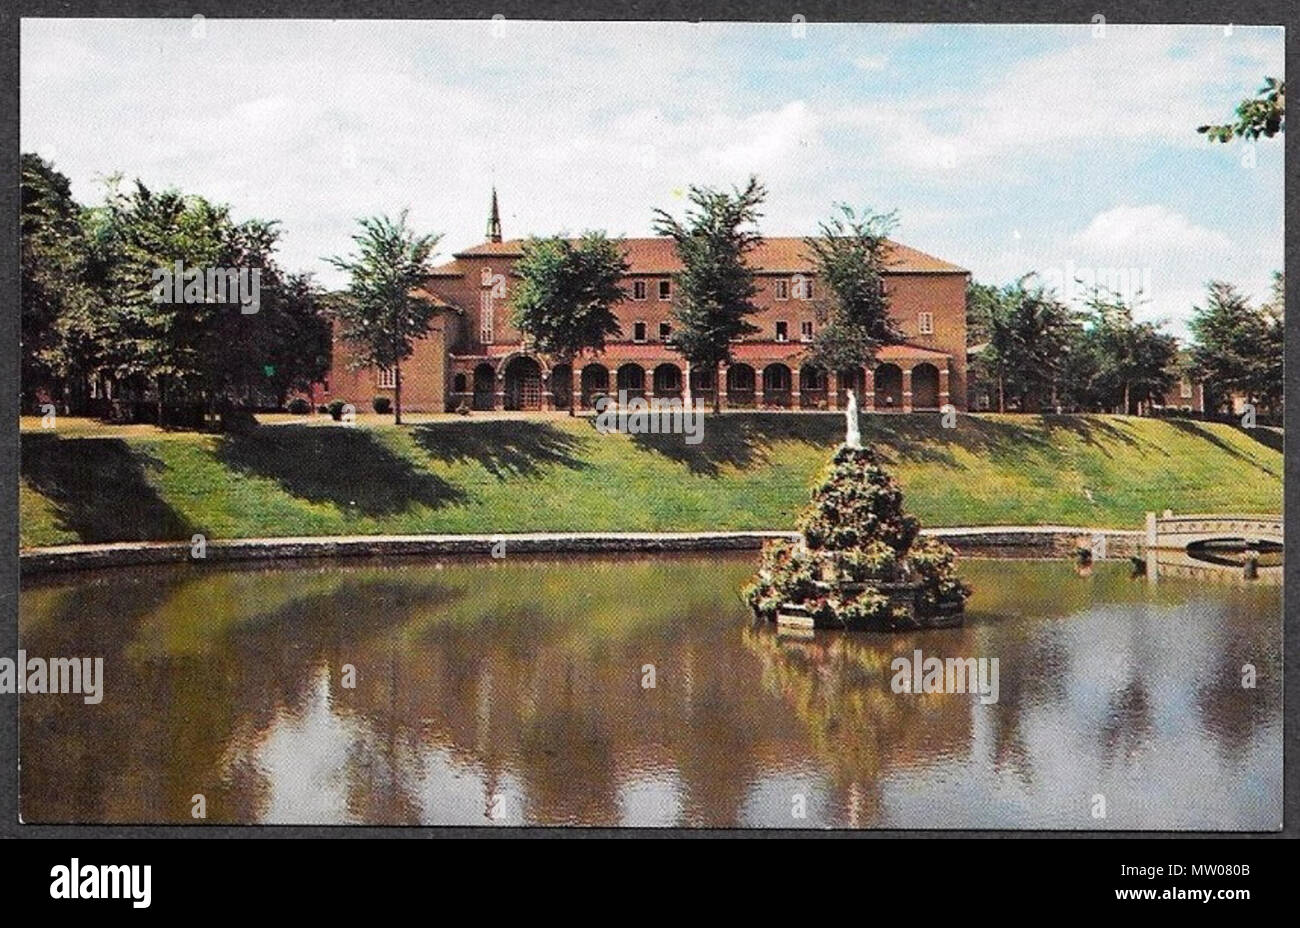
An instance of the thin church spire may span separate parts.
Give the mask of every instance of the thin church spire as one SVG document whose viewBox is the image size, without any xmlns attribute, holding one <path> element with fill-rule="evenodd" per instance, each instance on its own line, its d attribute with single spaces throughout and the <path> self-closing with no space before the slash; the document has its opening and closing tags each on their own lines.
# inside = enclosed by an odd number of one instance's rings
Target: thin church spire
<svg viewBox="0 0 1300 928">
<path fill-rule="evenodd" d="M 491 242 L 500 243 L 502 240 L 502 235 L 497 196 L 495 185 L 492 190 L 490 214 L 488 220 L 486 233 L 487 239 Z"/>
</svg>

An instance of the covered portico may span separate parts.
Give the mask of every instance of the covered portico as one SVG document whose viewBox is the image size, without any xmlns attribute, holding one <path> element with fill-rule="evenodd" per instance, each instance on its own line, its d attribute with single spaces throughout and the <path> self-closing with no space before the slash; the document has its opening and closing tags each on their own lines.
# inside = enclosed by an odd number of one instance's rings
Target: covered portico
<svg viewBox="0 0 1300 928">
<path fill-rule="evenodd" d="M 721 408 L 777 410 L 843 409 L 849 388 L 855 390 L 862 412 L 904 412 L 937 410 L 950 402 L 951 357 L 942 352 L 907 344 L 888 345 L 878 350 L 875 366 L 829 372 L 808 361 L 806 343 L 741 342 L 732 346 L 732 360 L 716 370 L 691 366 L 677 351 L 662 343 L 614 343 L 601 352 L 585 352 L 563 363 L 514 348 L 491 351 L 481 356 L 453 356 L 450 408 L 548 410 L 591 409 L 602 395 L 614 397 L 623 389 L 629 396 L 681 400 L 687 397 L 711 407 L 716 389 Z"/>
</svg>

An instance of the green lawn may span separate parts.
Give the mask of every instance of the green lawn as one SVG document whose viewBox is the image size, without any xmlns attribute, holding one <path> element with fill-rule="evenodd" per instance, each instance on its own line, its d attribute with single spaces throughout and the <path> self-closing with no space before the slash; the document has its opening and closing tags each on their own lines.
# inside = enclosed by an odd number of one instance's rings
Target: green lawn
<svg viewBox="0 0 1300 928">
<path fill-rule="evenodd" d="M 197 531 L 213 538 L 326 534 L 765 529 L 790 529 L 812 483 L 842 435 L 843 419 L 837 414 L 727 414 L 707 418 L 703 443 L 688 447 L 678 435 L 601 435 L 589 419 L 550 418 L 434 421 L 405 426 L 265 425 L 242 437 L 141 430 L 24 431 L 22 435 L 21 544 L 25 546 L 141 539 L 187 539 Z M 863 416 L 863 437 L 887 458 L 905 490 L 907 507 L 928 526 L 1051 523 L 1138 528 L 1147 509 L 1183 512 L 1280 512 L 1282 493 L 1281 432 L 1213 424 L 1106 416 L 963 416 L 957 429 L 942 429 L 938 415 Z"/>
</svg>

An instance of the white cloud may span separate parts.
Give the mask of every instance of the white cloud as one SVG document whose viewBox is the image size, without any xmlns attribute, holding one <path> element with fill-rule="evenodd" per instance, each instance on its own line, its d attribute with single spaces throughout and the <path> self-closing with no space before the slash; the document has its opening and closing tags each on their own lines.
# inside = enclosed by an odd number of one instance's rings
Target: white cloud
<svg viewBox="0 0 1300 928">
<path fill-rule="evenodd" d="M 1193 223 L 1186 217 L 1160 204 L 1121 205 L 1097 214 L 1086 227 L 1070 238 L 1071 246 L 1091 255 L 1122 256 L 1140 262 L 1145 258 L 1193 253 L 1210 253 L 1229 250 L 1233 245 L 1223 234 Z"/>
<path fill-rule="evenodd" d="M 1137 152 L 1206 147 L 1193 126 L 1232 105 L 1266 73 L 1281 73 L 1281 39 L 1238 28 L 1230 39 L 1187 30 L 1109 27 L 1104 41 L 1050 27 L 1028 29 L 992 67 L 982 49 L 1007 29 L 810 25 L 806 38 L 791 40 L 788 25 L 647 23 L 508 23 L 503 37 L 493 37 L 490 22 L 207 21 L 204 39 L 191 38 L 189 20 L 23 20 L 22 29 L 21 133 L 23 149 L 50 153 L 84 202 L 99 199 L 95 178 L 119 170 L 154 187 L 173 186 L 232 204 L 237 215 L 281 219 L 284 264 L 339 282 L 319 258 L 348 249 L 355 217 L 409 206 L 418 227 L 444 232 L 443 253 L 480 241 L 491 182 L 499 188 L 506 235 L 603 228 L 614 234 L 648 234 L 654 207 L 682 208 L 678 193 L 691 184 L 731 185 L 756 172 L 769 188 L 763 228 L 775 234 L 809 234 L 835 201 L 900 210 L 904 240 L 999 282 L 1068 257 L 1097 262 L 1093 247 L 1118 243 L 1118 257 L 1146 242 L 1182 243 L 1158 256 L 1174 274 L 1238 276 L 1244 285 L 1281 262 L 1281 167 L 1261 144 L 1259 169 L 1234 175 L 1265 206 L 1228 215 L 1176 202 L 1159 189 L 1113 190 L 1117 165 Z M 928 53 L 955 38 L 967 54 L 935 65 Z M 1223 164 L 1226 152 L 1207 149 L 1203 172 Z M 1064 182 L 1079 193 L 1070 203 L 1053 196 Z"/>
<path fill-rule="evenodd" d="M 1170 28 L 1110 25 L 1103 38 L 1093 38 L 1090 27 L 1058 27 L 1067 40 L 1063 47 L 1022 60 L 1013 60 L 984 86 L 936 80 L 928 93 L 846 109 L 839 116 L 844 122 L 880 133 L 889 156 L 900 165 L 926 174 L 944 168 L 1005 173 L 1008 157 L 1060 158 L 1079 147 L 1100 151 L 1124 142 L 1144 142 L 1182 148 L 1205 147 L 1205 138 L 1194 131 L 1197 125 L 1231 112 L 1237 101 L 1258 86 L 1264 74 L 1282 74 L 1282 45 L 1259 34 L 1236 33 L 1213 42 L 1198 41 L 1189 49 L 1187 34 Z"/>
</svg>

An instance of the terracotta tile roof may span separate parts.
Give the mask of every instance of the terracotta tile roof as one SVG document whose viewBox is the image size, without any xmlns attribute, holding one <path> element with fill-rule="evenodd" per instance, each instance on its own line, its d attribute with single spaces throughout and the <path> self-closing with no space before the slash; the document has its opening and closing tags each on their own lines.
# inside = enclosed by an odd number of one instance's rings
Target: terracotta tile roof
<svg viewBox="0 0 1300 928">
<path fill-rule="evenodd" d="M 657 364 L 664 362 L 679 363 L 682 359 L 678 352 L 662 343 L 611 342 L 598 357 L 586 352 L 582 358 L 591 359 L 597 358 L 606 362 L 632 362 Z M 808 346 L 799 342 L 776 343 L 778 342 L 736 342 L 730 351 L 734 362 L 749 363 L 800 362 Z M 943 352 L 907 344 L 883 346 L 877 353 L 877 362 L 907 360 L 945 360 L 950 356 Z M 487 345 L 485 356 L 456 356 L 462 358 L 475 357 L 500 358 L 521 351 L 517 343 Z"/>
<path fill-rule="evenodd" d="M 731 346 L 732 361 L 745 362 L 752 360 L 770 362 L 785 360 L 792 361 L 797 359 L 806 351 L 806 345 L 798 342 L 740 342 Z"/>
<path fill-rule="evenodd" d="M 459 314 L 463 314 L 463 310 L 458 306 L 445 300 L 423 288 L 417 288 L 410 293 L 421 298 L 439 308 L 450 310 Z"/>
<path fill-rule="evenodd" d="M 931 359 L 937 360 L 946 359 L 950 357 L 947 353 L 940 351 L 907 344 L 898 344 L 883 346 L 877 353 L 877 361 Z"/>
<path fill-rule="evenodd" d="M 432 269 L 430 273 L 430 277 L 444 277 L 459 278 L 465 276 L 469 268 L 466 262 L 458 260 L 454 260 L 437 266 Z"/>
<path fill-rule="evenodd" d="M 794 273 L 810 271 L 812 264 L 804 238 L 776 237 L 762 239 L 749 255 L 750 264 L 762 273 Z M 628 238 L 622 240 L 631 267 L 630 274 L 665 274 L 679 272 L 682 266 L 676 254 L 672 240 L 666 237 Z M 888 269 L 896 273 L 921 273 L 966 274 L 965 269 L 905 245 L 889 242 L 890 254 L 887 260 Z M 473 258 L 496 257 L 512 258 L 521 256 L 524 239 L 513 239 L 501 242 L 486 242 L 456 254 L 456 260 L 435 269 L 435 276 L 460 276 L 470 270 Z"/>
</svg>

